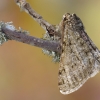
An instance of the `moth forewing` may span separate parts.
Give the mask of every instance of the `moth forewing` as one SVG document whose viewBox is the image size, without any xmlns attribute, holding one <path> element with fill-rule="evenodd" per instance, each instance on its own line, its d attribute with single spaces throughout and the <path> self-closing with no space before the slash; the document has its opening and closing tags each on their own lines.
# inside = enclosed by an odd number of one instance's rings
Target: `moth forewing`
<svg viewBox="0 0 100 100">
<path fill-rule="evenodd" d="M 99 68 L 100 62 L 96 59 L 92 49 L 95 49 L 93 48 L 92 47 L 92 43 L 86 43 L 92 41 L 89 41 L 89 37 L 87 35 L 84 30 L 83 24 L 79 18 L 74 14 L 72 14 L 72 15 L 68 13 L 69 14 L 65 14 L 63 20 L 60 25 L 61 27 L 63 36 L 61 46 L 62 44 L 62 51 L 60 59 L 60 64 L 58 78 L 58 85 L 61 93 L 64 94 L 69 94 L 77 90 L 91 77 L 95 75 L 99 72 Z M 86 41 L 84 40 L 87 39 Z"/>
</svg>

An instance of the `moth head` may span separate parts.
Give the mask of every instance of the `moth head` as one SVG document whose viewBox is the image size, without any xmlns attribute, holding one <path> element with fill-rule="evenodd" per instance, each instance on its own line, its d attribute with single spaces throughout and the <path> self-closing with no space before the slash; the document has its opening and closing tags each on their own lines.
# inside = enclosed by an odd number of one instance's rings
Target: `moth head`
<svg viewBox="0 0 100 100">
<path fill-rule="evenodd" d="M 84 28 L 83 24 L 81 20 L 76 14 L 71 14 L 67 13 L 63 15 L 63 22 L 66 27 L 67 24 L 67 27 L 73 30 L 77 30 L 84 29 Z"/>
</svg>

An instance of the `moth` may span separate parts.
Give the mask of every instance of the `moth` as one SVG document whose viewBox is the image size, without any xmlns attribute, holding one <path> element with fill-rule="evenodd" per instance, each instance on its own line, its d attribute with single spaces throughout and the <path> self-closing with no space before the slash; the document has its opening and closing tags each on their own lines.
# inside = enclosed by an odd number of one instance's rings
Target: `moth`
<svg viewBox="0 0 100 100">
<path fill-rule="evenodd" d="M 62 94 L 69 94 L 77 90 L 90 78 L 94 76 L 99 72 L 100 68 L 100 53 L 98 49 L 89 37 L 85 31 L 83 24 L 81 20 L 76 14 L 72 14 L 66 13 L 63 17 L 63 19 L 60 24 L 59 27 L 61 31 L 62 37 L 61 42 L 62 50 L 60 58 L 59 70 L 58 77 L 58 86 Z"/>
<path fill-rule="evenodd" d="M 58 81 L 58 85 L 59 89 L 62 94 L 69 94 L 79 89 L 89 78 L 94 76 L 99 72 L 100 68 L 100 53 L 98 49 L 89 37 L 85 31 L 85 29 L 81 20 L 76 14 L 72 14 L 66 13 L 63 17 L 63 18 L 59 25 L 57 26 L 56 26 L 58 33 L 62 34 L 61 35 L 61 38 L 60 38 L 56 36 L 54 37 L 50 36 L 47 32 L 44 37 L 44 38 L 51 41 L 53 40 L 58 41 L 60 40 L 61 46 L 61 55 L 59 55 L 52 51 L 53 52 L 46 50 L 48 51 L 43 51 L 46 52 L 54 57 L 54 61 L 59 61 L 59 66 Z"/>
</svg>

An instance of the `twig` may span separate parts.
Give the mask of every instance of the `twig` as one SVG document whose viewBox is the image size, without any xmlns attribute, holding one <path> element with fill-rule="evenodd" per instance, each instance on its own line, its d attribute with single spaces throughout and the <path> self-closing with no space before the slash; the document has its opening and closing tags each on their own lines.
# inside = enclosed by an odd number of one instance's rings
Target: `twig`
<svg viewBox="0 0 100 100">
<path fill-rule="evenodd" d="M 32 16 L 33 19 L 36 20 L 45 31 L 48 31 L 49 35 L 56 35 L 60 37 L 61 37 L 61 35 L 58 31 L 57 33 L 55 26 L 54 28 L 54 25 L 52 25 L 42 18 L 43 17 L 34 11 L 36 10 L 33 10 L 29 3 L 26 2 L 26 0 L 15 0 L 15 1 L 19 7 L 23 10 L 24 10 L 31 16 Z"/>
<path fill-rule="evenodd" d="M 31 46 L 36 46 L 42 48 L 52 51 L 59 53 L 60 53 L 60 43 L 58 42 L 52 41 L 41 39 L 31 36 L 27 35 L 27 31 L 20 30 L 16 30 L 14 26 L 9 24 L 10 23 L 6 23 L 0 22 L 2 23 L 1 26 L 1 31 L 4 35 L 5 33 L 5 38 L 8 40 L 14 40 L 28 44 L 33 45 Z"/>
</svg>

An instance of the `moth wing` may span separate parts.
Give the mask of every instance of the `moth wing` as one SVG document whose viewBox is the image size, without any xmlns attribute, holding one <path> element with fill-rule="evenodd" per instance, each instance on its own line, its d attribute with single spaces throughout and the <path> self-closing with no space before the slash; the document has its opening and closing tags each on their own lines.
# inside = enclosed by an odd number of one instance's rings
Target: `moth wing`
<svg viewBox="0 0 100 100">
<path fill-rule="evenodd" d="M 94 56 L 90 50 L 90 48 L 86 43 L 80 36 L 78 32 L 74 32 L 68 29 L 64 32 L 64 35 L 62 47 L 62 53 L 60 59 L 60 63 L 58 77 L 58 86 L 60 90 L 61 93 L 64 94 L 69 94 L 77 90 L 91 77 L 92 77 L 98 73 L 98 67 L 99 65 L 97 60 L 95 60 Z"/>
</svg>

